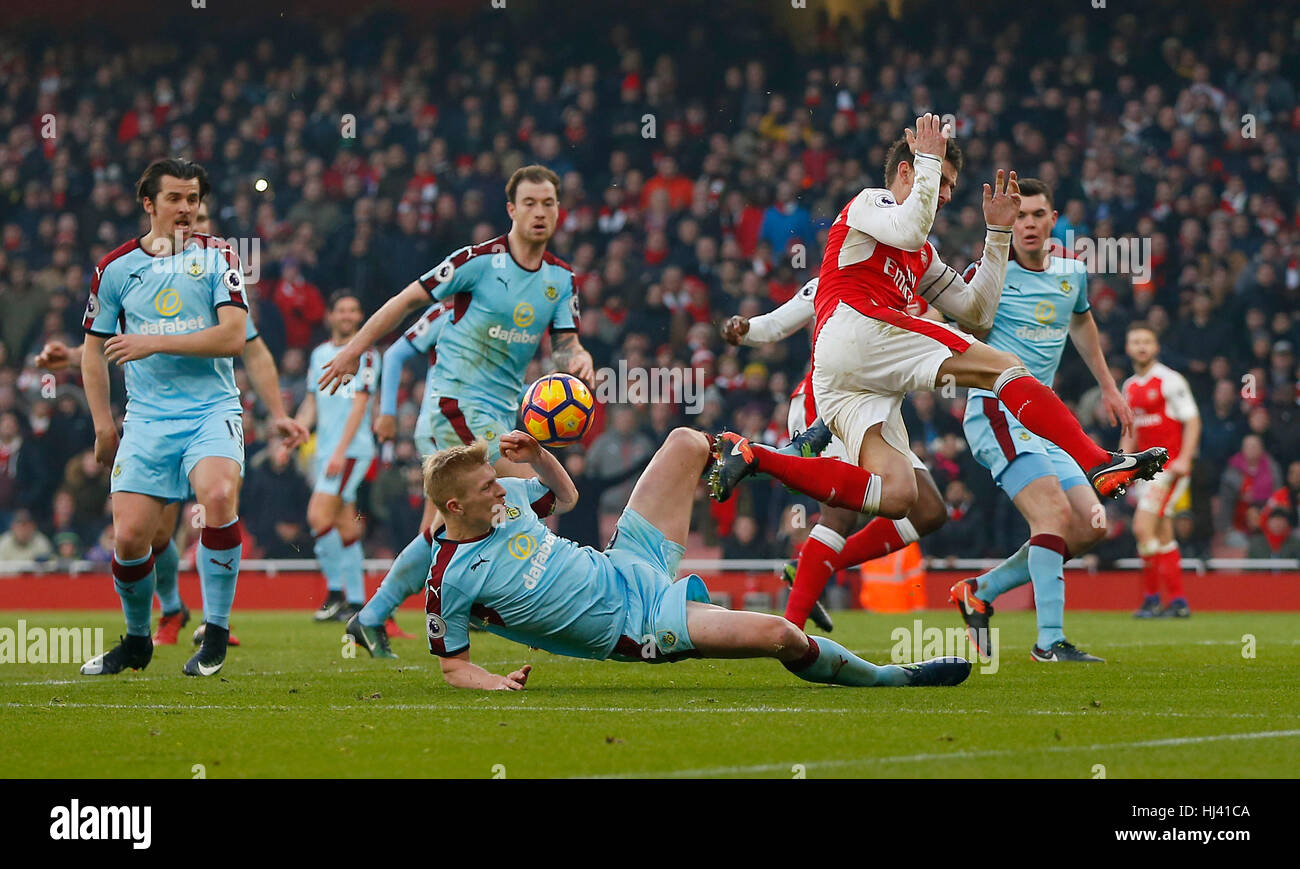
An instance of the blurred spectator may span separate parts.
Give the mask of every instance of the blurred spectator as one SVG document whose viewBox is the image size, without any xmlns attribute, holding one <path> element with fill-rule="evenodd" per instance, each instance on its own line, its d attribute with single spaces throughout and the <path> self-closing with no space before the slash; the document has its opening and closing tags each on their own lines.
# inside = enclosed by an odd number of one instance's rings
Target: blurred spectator
<svg viewBox="0 0 1300 869">
<path fill-rule="evenodd" d="M 39 531 L 30 511 L 18 510 L 13 515 L 9 530 L 0 536 L 0 562 L 44 561 L 53 555 L 53 548 L 49 539 Z"/>
<path fill-rule="evenodd" d="M 1249 533 L 1258 527 L 1258 511 L 1270 498 L 1282 482 L 1282 476 L 1277 462 L 1265 452 L 1263 440 L 1256 434 L 1249 434 L 1243 440 L 1241 450 L 1230 459 L 1223 473 L 1219 492 L 1220 506 L 1219 527 L 1236 531 L 1237 546 L 1242 535 Z"/>
<path fill-rule="evenodd" d="M 272 441 L 248 462 L 242 498 L 241 517 L 264 549 L 267 558 L 292 558 L 311 557 L 311 541 L 306 532 L 306 508 L 311 493 L 303 476 L 294 463 L 294 454 L 278 439 Z"/>
</svg>

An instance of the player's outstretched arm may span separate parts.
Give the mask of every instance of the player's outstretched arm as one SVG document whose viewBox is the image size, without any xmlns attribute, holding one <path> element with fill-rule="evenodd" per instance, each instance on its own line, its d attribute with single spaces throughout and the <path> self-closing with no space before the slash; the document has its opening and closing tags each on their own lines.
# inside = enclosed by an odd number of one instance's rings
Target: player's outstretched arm
<svg viewBox="0 0 1300 869">
<path fill-rule="evenodd" d="M 819 278 L 812 278 L 790 299 L 777 308 L 765 314 L 751 318 L 733 316 L 722 326 L 722 337 L 731 344 L 753 346 L 784 340 L 806 325 L 815 316 L 814 298 Z"/>
<path fill-rule="evenodd" d="M 217 309 L 218 324 L 195 332 L 167 335 L 117 334 L 104 343 L 105 356 L 108 360 L 119 365 L 138 360 L 160 353 L 174 355 L 210 358 L 232 357 L 241 355 L 245 346 L 247 311 L 234 305 L 223 305 Z"/>
<path fill-rule="evenodd" d="M 537 475 L 539 481 L 554 494 L 556 500 L 554 514 L 561 514 L 569 511 L 577 504 L 579 495 L 577 488 L 558 459 L 542 447 L 535 438 L 519 429 L 501 436 L 499 443 L 501 455 L 510 461 L 529 465 Z"/>
<path fill-rule="evenodd" d="M 483 690 L 524 690 L 532 665 L 526 665 L 506 676 L 499 676 L 471 662 L 468 648 L 456 655 L 438 658 L 445 681 L 454 687 Z"/>
<path fill-rule="evenodd" d="M 991 329 L 1001 296 L 1010 249 L 1011 229 L 1019 210 L 1020 196 L 1016 173 L 998 170 L 994 186 L 984 185 L 984 211 L 986 219 L 986 235 L 983 254 L 979 262 L 965 279 L 936 255 L 918 283 L 918 295 L 941 312 L 957 321 L 966 330 L 979 333 Z"/>
<path fill-rule="evenodd" d="M 265 342 L 260 336 L 246 342 L 242 355 L 246 371 L 255 391 L 267 408 L 273 426 L 291 449 L 305 442 L 309 437 L 309 431 L 288 415 L 280 389 L 278 372 L 274 359 Z"/>
<path fill-rule="evenodd" d="M 1098 330 L 1090 310 L 1072 314 L 1069 330 L 1071 340 L 1101 389 L 1103 406 L 1107 412 L 1111 425 L 1122 425 L 1122 437 L 1132 434 L 1134 418 L 1133 413 L 1114 380 L 1101 347 Z"/>
<path fill-rule="evenodd" d="M 391 298 L 369 318 L 358 332 L 334 357 L 326 367 L 319 381 L 320 388 L 334 394 L 346 379 L 358 371 L 361 354 L 385 335 L 397 328 L 405 317 L 415 308 L 427 306 L 429 302 L 429 293 L 417 280 L 406 286 L 401 292 Z"/>
<path fill-rule="evenodd" d="M 84 390 L 92 417 L 95 434 L 95 458 L 102 465 L 109 466 L 113 463 L 118 443 L 118 434 L 111 410 L 110 401 L 108 364 L 104 354 L 105 338 L 87 333 L 83 347 L 81 363 Z"/>
</svg>

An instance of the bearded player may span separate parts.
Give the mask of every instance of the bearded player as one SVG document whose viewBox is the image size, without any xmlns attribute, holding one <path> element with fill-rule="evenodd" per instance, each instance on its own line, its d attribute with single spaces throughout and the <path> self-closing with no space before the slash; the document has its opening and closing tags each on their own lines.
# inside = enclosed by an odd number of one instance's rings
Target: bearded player
<svg viewBox="0 0 1300 869">
<path fill-rule="evenodd" d="M 328 365 L 319 382 L 322 390 L 332 391 L 357 372 L 360 355 L 416 308 L 450 300 L 453 307 L 437 338 L 437 353 L 425 402 L 438 411 L 431 415 L 431 448 L 438 449 L 483 439 L 500 474 L 527 473 L 499 455 L 499 437 L 514 429 L 527 366 L 535 355 L 544 334 L 549 332 L 553 365 L 591 383 L 594 377 L 592 358 L 578 340 L 578 300 L 570 266 L 545 249 L 558 224 L 558 175 L 544 167 L 531 164 L 514 172 L 505 187 L 511 231 L 487 242 L 460 249 L 385 303 Z M 364 638 L 366 648 L 390 654 L 384 624 L 403 599 L 421 590 L 428 571 L 430 548 L 419 536 L 400 553 L 384 583 L 348 628 Z"/>
<path fill-rule="evenodd" d="M 926 114 L 889 150 L 898 154 L 896 173 L 886 176 L 887 189 L 865 189 L 846 205 L 830 229 L 816 300 L 813 388 L 820 415 L 858 463 L 856 468 L 833 458 L 780 455 L 727 431 L 715 440 L 715 464 L 710 480 L 713 497 L 725 501 L 739 481 L 754 472 L 766 473 L 821 502 L 891 519 L 904 519 L 918 500 L 918 487 L 908 454 L 909 442 L 900 412 L 901 398 L 911 390 L 936 390 L 945 386 L 989 389 L 1027 430 L 1063 448 L 1087 474 L 1088 481 L 1103 496 L 1118 496 L 1134 478 L 1151 479 L 1167 459 L 1167 452 L 1157 447 L 1139 454 L 1110 453 L 1093 443 L 1057 396 L 1010 353 L 987 346 L 966 331 L 908 314 L 907 307 L 917 295 L 968 330 L 990 330 L 1002 289 L 1012 227 L 1021 204 L 1016 174 L 999 170 L 992 187 L 984 185 L 983 206 L 987 227 L 983 258 L 968 282 L 941 261 L 928 237 L 941 189 L 951 193 L 957 170 L 945 158 L 948 137 L 937 116 Z"/>
<path fill-rule="evenodd" d="M 1185 597 L 1179 551 L 1173 532 L 1173 512 L 1188 490 L 1192 463 L 1198 449 L 1201 431 L 1201 417 L 1185 377 L 1158 361 L 1159 343 L 1155 332 L 1145 322 L 1134 322 L 1127 329 L 1126 352 L 1134 366 L 1134 374 L 1124 382 L 1124 392 L 1136 415 L 1135 430 L 1125 441 L 1140 448 L 1157 446 L 1167 448 L 1172 457 L 1167 467 L 1153 480 L 1138 488 L 1138 503 L 1134 518 L 1134 532 L 1143 566 L 1142 575 L 1145 597 L 1135 616 L 1141 618 L 1162 617 L 1187 618 L 1191 613 Z M 1171 600 L 1161 608 L 1160 589 L 1162 582 Z"/>
</svg>

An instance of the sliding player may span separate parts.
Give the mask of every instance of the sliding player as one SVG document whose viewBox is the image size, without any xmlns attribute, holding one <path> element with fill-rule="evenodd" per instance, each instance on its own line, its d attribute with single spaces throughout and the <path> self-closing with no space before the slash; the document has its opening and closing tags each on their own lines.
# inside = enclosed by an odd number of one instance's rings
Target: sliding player
<svg viewBox="0 0 1300 869">
<path fill-rule="evenodd" d="M 243 276 L 233 251 L 193 232 L 193 216 L 210 186 L 202 166 L 180 158 L 152 162 L 137 184 L 137 196 L 150 219 L 150 232 L 111 251 L 96 267 L 86 312 L 82 372 L 96 433 L 95 456 L 101 464 L 112 465 L 111 486 L 116 545 L 112 567 L 117 592 L 121 598 L 128 632 L 117 646 L 82 665 L 82 674 L 97 675 L 147 667 L 153 653 L 150 623 L 155 578 L 152 543 L 161 525 L 165 503 L 195 494 L 204 519 L 197 558 L 208 625 L 200 649 L 183 665 L 186 675 L 209 676 L 221 671 L 226 655 L 229 615 L 238 575 L 242 543 L 236 518 L 244 458 L 242 412 L 231 358 L 244 350 L 247 310 L 243 298 Z M 109 362 L 126 366 L 127 416 L 120 442 L 109 404 Z"/>
<path fill-rule="evenodd" d="M 307 521 L 315 542 L 314 550 L 326 578 L 327 596 L 313 616 L 314 621 L 347 620 L 365 604 L 362 539 L 365 528 L 356 508 L 356 493 L 375 456 L 375 442 L 371 431 L 370 404 L 379 371 L 377 355 L 372 349 L 362 353 L 360 372 L 337 392 L 324 392 L 317 387 L 317 379 L 341 348 L 355 335 L 365 316 L 359 299 L 346 290 L 332 295 L 327 314 L 331 337 L 311 351 L 306 377 L 307 391 L 296 421 L 309 430 L 315 424 L 317 435 L 313 464 L 314 488 L 308 504 Z"/>
<path fill-rule="evenodd" d="M 1164 471 L 1138 489 L 1139 500 L 1134 518 L 1134 532 L 1143 565 L 1144 601 L 1134 615 L 1140 618 L 1161 617 L 1188 618 L 1191 612 L 1184 595 L 1180 553 L 1173 532 L 1173 514 L 1179 502 L 1187 492 L 1193 459 L 1198 449 L 1201 429 L 1199 412 L 1185 377 L 1158 361 L 1159 343 L 1155 332 L 1144 322 L 1133 322 L 1127 329 L 1126 352 L 1134 366 L 1134 375 L 1124 382 L 1125 395 L 1136 412 L 1136 430 L 1124 442 L 1141 448 L 1159 446 L 1167 448 L 1172 457 Z M 1161 608 L 1159 591 L 1162 580 L 1171 599 Z"/>
<path fill-rule="evenodd" d="M 603 553 L 553 534 L 541 520 L 555 509 L 569 510 L 579 495 L 560 462 L 526 433 L 515 431 L 500 437 L 500 449 L 511 460 L 531 466 L 535 478 L 498 478 L 483 442 L 441 450 L 425 461 L 425 493 L 439 508 L 446 524 L 431 533 L 433 562 L 426 581 L 426 620 L 430 651 L 439 657 L 445 681 L 458 688 L 519 690 L 525 688 L 532 667 L 526 664 L 508 675 L 497 675 L 470 661 L 470 619 L 485 623 L 486 630 L 528 646 L 574 657 L 657 663 L 692 657 L 734 658 L 773 657 L 805 681 L 862 687 L 953 685 L 966 680 L 972 666 L 961 658 L 943 658 L 907 665 L 874 666 L 828 638 L 810 637 L 778 615 L 729 610 L 709 604 L 707 588 L 696 574 L 674 582 L 687 536 L 695 488 L 710 459 L 710 437 L 696 430 L 681 428 L 672 431 L 637 483 L 608 548 Z"/>
<path fill-rule="evenodd" d="M 857 531 L 861 512 L 820 503 L 820 517 L 796 559 L 785 566 L 781 577 L 793 586 L 784 616 L 802 630 L 808 618 L 829 633 L 834 625 L 819 599 L 832 574 L 898 550 L 943 526 L 947 519 L 947 508 L 930 473 L 921 460 L 909 449 L 908 454 L 917 479 L 918 500 L 906 518 L 893 520 L 878 516 Z M 811 279 L 794 297 L 773 311 L 752 319 L 733 315 L 723 326 L 722 335 L 729 343 L 754 346 L 786 339 L 814 318 L 818 278 Z M 792 438 L 817 419 L 810 370 L 791 396 L 787 431 Z M 833 437 L 821 456 L 849 461 L 844 444 Z M 960 166 L 961 156 L 954 143 L 949 145 L 951 159 Z M 919 299 L 917 313 L 923 313 L 926 303 Z"/>
<path fill-rule="evenodd" d="M 918 501 L 918 486 L 907 455 L 909 443 L 899 410 L 904 393 L 950 386 L 990 389 L 1027 430 L 1063 448 L 1087 473 L 1088 480 L 1101 495 L 1118 496 L 1134 478 L 1151 479 L 1168 458 L 1166 450 L 1152 449 L 1136 455 L 1107 452 L 1092 442 L 1058 397 L 1010 353 L 989 347 L 964 331 L 906 313 L 916 295 L 969 329 L 989 330 L 1002 289 L 1011 230 L 1021 202 L 1015 173 L 998 172 L 993 187 L 984 186 L 984 213 L 988 224 L 983 259 L 969 283 L 941 261 L 927 239 L 939 197 L 950 198 L 959 168 L 946 160 L 947 130 L 941 130 L 938 117 L 928 113 L 888 150 L 885 177 L 890 189 L 865 189 L 846 205 L 831 227 L 815 302 L 817 318 L 812 384 L 819 413 L 857 461 L 857 468 L 834 459 L 781 456 L 728 431 L 715 440 L 715 464 L 710 480 L 713 497 L 724 501 L 739 482 L 754 472 L 766 473 L 825 504 L 902 520 Z"/>
<path fill-rule="evenodd" d="M 990 391 L 973 388 L 968 395 L 963 429 L 973 456 L 988 470 L 1028 523 L 1031 537 L 1016 553 L 982 576 L 957 582 L 949 593 L 966 623 L 972 640 L 985 656 L 992 654 L 988 625 L 996 596 L 1030 581 L 1033 585 L 1038 631 L 1031 658 L 1041 662 L 1102 662 L 1067 641 L 1063 629 L 1065 600 L 1064 561 L 1095 546 L 1105 536 L 1104 511 L 1078 465 L 1058 447 L 1044 441 L 1021 426 Z M 1049 244 L 1057 214 L 1053 209 L 1052 190 L 1035 178 L 1020 182 L 1021 202 L 1013 230 L 1012 255 L 992 329 L 982 338 L 992 348 L 1017 355 L 1042 384 L 1052 384 L 1068 335 L 1101 388 L 1103 404 L 1113 422 L 1119 421 L 1127 434 L 1134 419 L 1110 373 L 1089 306 L 1086 270 L 1080 261 L 1050 255 Z"/>
<path fill-rule="evenodd" d="M 425 399 L 431 421 L 432 449 L 484 440 L 501 475 L 525 472 L 499 456 L 499 438 L 514 429 L 527 366 L 535 355 L 544 333 L 550 332 L 553 364 L 590 384 L 594 377 L 592 358 L 578 340 L 578 302 L 571 267 L 545 249 L 558 223 L 558 177 L 551 170 L 536 165 L 519 168 L 506 184 L 507 210 L 513 223 L 509 232 L 485 243 L 462 248 L 386 302 L 334 358 L 320 378 L 320 389 L 331 391 L 356 372 L 360 354 L 393 329 L 414 308 L 451 299 L 452 307 L 437 337 L 437 354 Z M 405 598 L 419 591 L 428 573 L 430 547 L 418 537 L 400 553 L 383 585 L 357 618 L 357 625 L 386 650 L 385 621 Z"/>
</svg>

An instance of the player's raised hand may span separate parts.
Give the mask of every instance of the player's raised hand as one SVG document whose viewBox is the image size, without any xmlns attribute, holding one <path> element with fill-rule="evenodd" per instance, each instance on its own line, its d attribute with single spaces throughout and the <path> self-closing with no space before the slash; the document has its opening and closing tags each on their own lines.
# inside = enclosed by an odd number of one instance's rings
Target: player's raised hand
<svg viewBox="0 0 1300 869">
<path fill-rule="evenodd" d="M 1016 173 L 1013 169 L 1008 173 L 999 168 L 992 189 L 986 182 L 983 189 L 983 208 L 987 226 L 1013 226 L 1018 216 L 1021 202 L 1021 196 Z"/>
<path fill-rule="evenodd" d="M 307 441 L 310 436 L 309 430 L 292 417 L 284 416 L 270 420 L 273 428 L 282 439 L 286 448 L 293 449 Z"/>
<path fill-rule="evenodd" d="M 531 665 L 524 665 L 524 666 L 508 675 L 500 677 L 500 681 L 495 690 L 524 690 L 531 669 Z"/>
<path fill-rule="evenodd" d="M 332 360 L 325 366 L 324 371 L 318 382 L 319 388 L 323 391 L 328 390 L 329 394 L 334 395 L 339 387 L 349 382 L 359 369 L 360 351 L 353 350 L 351 344 L 348 344 L 334 356 Z"/>
<path fill-rule="evenodd" d="M 530 435 L 520 430 L 515 430 L 500 437 L 499 444 L 501 455 L 510 461 L 518 463 L 531 464 L 541 458 L 542 448 L 538 441 Z"/>
<path fill-rule="evenodd" d="M 395 439 L 397 426 L 396 417 L 391 414 L 381 414 L 375 418 L 372 428 L 378 442 L 385 443 Z"/>
<path fill-rule="evenodd" d="M 911 129 L 905 129 L 906 141 L 914 154 L 931 154 L 943 160 L 946 156 L 947 142 L 952 133 L 951 125 L 941 125 L 940 115 L 927 113 L 916 119 L 915 132 Z"/>
<path fill-rule="evenodd" d="M 144 359 L 158 352 L 153 337 L 139 334 L 117 334 L 107 340 L 104 345 L 104 356 L 110 362 L 122 365 L 128 362 Z"/>
<path fill-rule="evenodd" d="M 740 346 L 741 340 L 749 331 L 749 319 L 740 315 L 734 315 L 724 322 L 722 329 L 722 337 L 730 344 L 734 346 Z"/>
<path fill-rule="evenodd" d="M 46 343 L 34 361 L 36 367 L 52 371 L 61 371 L 73 363 L 73 353 L 67 345 L 60 341 L 54 340 Z"/>
<path fill-rule="evenodd" d="M 97 430 L 95 435 L 94 452 L 96 461 L 103 467 L 111 467 L 114 462 L 115 456 L 119 443 L 119 437 L 116 426 L 102 431 Z"/>
</svg>

